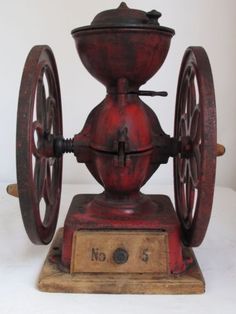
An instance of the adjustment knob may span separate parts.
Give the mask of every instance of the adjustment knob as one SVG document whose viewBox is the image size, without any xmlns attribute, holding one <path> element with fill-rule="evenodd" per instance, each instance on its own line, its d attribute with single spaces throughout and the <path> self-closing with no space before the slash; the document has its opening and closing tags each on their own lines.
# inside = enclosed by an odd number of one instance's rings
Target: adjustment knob
<svg viewBox="0 0 236 314">
<path fill-rule="evenodd" d="M 113 255 L 113 259 L 116 264 L 123 264 L 127 262 L 129 257 L 128 253 L 125 249 L 119 248 L 118 248 L 114 251 Z"/>
<path fill-rule="evenodd" d="M 148 18 L 149 18 L 149 22 L 152 24 L 155 24 L 159 26 L 159 24 L 158 20 L 161 16 L 162 14 L 159 12 L 155 10 L 153 10 L 151 11 L 146 13 Z"/>
</svg>

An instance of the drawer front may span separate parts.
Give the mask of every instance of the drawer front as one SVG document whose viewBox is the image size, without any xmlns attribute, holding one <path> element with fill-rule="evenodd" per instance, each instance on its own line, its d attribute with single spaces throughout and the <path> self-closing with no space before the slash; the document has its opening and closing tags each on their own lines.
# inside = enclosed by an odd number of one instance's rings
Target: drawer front
<svg viewBox="0 0 236 314">
<path fill-rule="evenodd" d="M 153 273 L 164 274 L 168 274 L 168 236 L 166 232 L 158 231 L 78 231 L 74 233 L 71 266 L 71 273 L 101 272 L 140 273 L 145 273 L 149 272 Z"/>
</svg>

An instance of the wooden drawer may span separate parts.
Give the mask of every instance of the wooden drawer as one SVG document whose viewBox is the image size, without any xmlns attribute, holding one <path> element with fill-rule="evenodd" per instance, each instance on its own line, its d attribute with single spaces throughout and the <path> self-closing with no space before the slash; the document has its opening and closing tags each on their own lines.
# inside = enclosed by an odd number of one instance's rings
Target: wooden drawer
<svg viewBox="0 0 236 314">
<path fill-rule="evenodd" d="M 122 273 L 150 273 L 168 274 L 168 236 L 166 232 L 158 231 L 78 231 L 74 233 L 72 254 L 71 273 L 99 272 Z"/>
</svg>

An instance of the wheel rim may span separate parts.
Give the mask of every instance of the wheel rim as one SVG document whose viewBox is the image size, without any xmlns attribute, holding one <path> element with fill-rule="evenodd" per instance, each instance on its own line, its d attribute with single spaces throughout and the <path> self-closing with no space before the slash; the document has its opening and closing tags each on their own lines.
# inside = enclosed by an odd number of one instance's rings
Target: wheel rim
<svg viewBox="0 0 236 314">
<path fill-rule="evenodd" d="M 16 152 L 17 168 L 17 178 L 20 204 L 22 216 L 26 231 L 31 241 L 37 244 L 46 244 L 50 242 L 54 234 L 57 222 L 61 190 L 62 162 L 62 158 L 55 157 L 53 151 L 53 138 L 62 135 L 62 118 L 60 90 L 56 64 L 52 51 L 48 46 L 34 46 L 30 52 L 26 61 L 22 77 L 19 96 L 17 120 Z"/>
<path fill-rule="evenodd" d="M 210 64 L 206 53 L 204 49 L 200 47 L 191 47 L 186 50 L 181 66 L 177 90 L 175 120 L 174 135 L 180 144 L 180 152 L 174 159 L 174 172 L 175 200 L 177 213 L 181 224 L 183 240 L 184 244 L 188 246 L 197 246 L 201 244 L 206 232 L 210 218 L 213 199 L 215 177 L 216 157 L 216 116 L 214 87 Z"/>
</svg>

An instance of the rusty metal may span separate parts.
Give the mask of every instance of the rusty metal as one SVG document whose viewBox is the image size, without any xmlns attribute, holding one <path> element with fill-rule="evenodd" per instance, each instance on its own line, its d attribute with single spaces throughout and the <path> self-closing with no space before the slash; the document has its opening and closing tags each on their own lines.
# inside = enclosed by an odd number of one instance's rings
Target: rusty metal
<svg viewBox="0 0 236 314">
<path fill-rule="evenodd" d="M 20 204 L 23 221 L 28 235 L 32 242 L 37 244 L 50 242 L 54 234 L 57 221 L 60 199 L 62 167 L 62 157 L 56 158 L 54 153 L 53 144 L 53 137 L 62 136 L 62 123 L 61 100 L 59 82 L 55 60 L 51 49 L 47 46 L 35 46 L 30 52 L 27 58 L 24 69 L 20 88 L 17 119 L 16 151 L 17 167 L 17 179 Z M 45 212 L 44 217 L 41 217 L 44 210 Z"/>
<path fill-rule="evenodd" d="M 168 96 L 168 93 L 164 91 L 147 91 L 141 90 L 140 92 L 140 90 L 136 92 L 129 92 L 129 94 L 135 94 L 135 93 L 141 96 L 152 96 L 150 97 L 159 96 L 164 97 Z"/>
<path fill-rule="evenodd" d="M 172 28 L 161 26 L 158 20 L 161 16 L 161 13 L 155 10 L 149 12 L 145 12 L 140 10 L 134 9 L 129 8 L 123 1 L 118 8 L 109 10 L 103 11 L 97 14 L 90 25 L 77 28 L 71 31 L 73 36 L 79 31 L 90 30 L 122 28 L 137 29 L 157 30 L 163 32 L 168 33 L 173 36 L 175 32 Z"/>
<path fill-rule="evenodd" d="M 141 86 L 157 73 L 167 56 L 174 30 L 159 24 L 160 13 L 155 10 L 148 12 L 128 8 L 124 2 L 117 9 L 105 11 L 98 14 L 89 26 L 76 28 L 72 32 L 78 54 L 89 73 L 106 86 L 107 92 L 105 99 L 91 111 L 82 130 L 71 139 L 64 139 L 62 133 L 62 118 L 59 82 L 56 65 L 51 49 L 47 46 L 37 46 L 32 49 L 27 59 L 23 74 L 19 98 L 17 130 L 17 177 L 21 211 L 26 230 L 33 243 L 47 243 L 51 240 L 56 226 L 60 201 L 62 162 L 62 155 L 67 152 L 74 153 L 77 161 L 85 164 L 93 176 L 104 187 L 104 192 L 97 195 L 88 194 L 75 196 L 65 220 L 61 257 L 62 269 L 70 269 L 72 254 L 72 244 L 73 234 L 79 230 L 160 230 L 168 234 L 168 268 L 170 273 L 182 273 L 190 263 L 183 255 L 182 245 L 195 246 L 200 244 L 205 234 L 210 216 L 213 196 L 215 173 L 215 161 L 217 153 L 216 136 L 216 120 L 214 90 L 210 64 L 203 48 L 193 47 L 186 51 L 181 67 L 177 93 L 174 138 L 164 132 L 156 115 L 138 96 L 167 96 L 167 92 L 160 92 L 140 90 Z M 160 195 L 145 195 L 139 191 L 161 164 L 167 163 L 169 157 L 174 157 L 175 196 L 177 216 L 168 197 Z M 46 212 L 43 219 L 40 215 L 42 202 L 46 203 Z M 125 260 L 125 252 L 118 252 L 116 260 Z M 219 153 L 223 153 L 223 148 L 218 146 Z"/>
<path fill-rule="evenodd" d="M 174 133 L 175 138 L 179 141 L 181 147 L 179 153 L 174 159 L 174 172 L 175 194 L 176 210 L 181 223 L 184 244 L 190 246 L 196 246 L 200 245 L 205 235 L 209 221 L 212 207 L 215 178 L 216 158 L 216 114 L 214 88 L 212 74 L 210 64 L 205 50 L 201 47 L 191 47 L 185 52 L 180 71 L 177 91 Z"/>
</svg>

